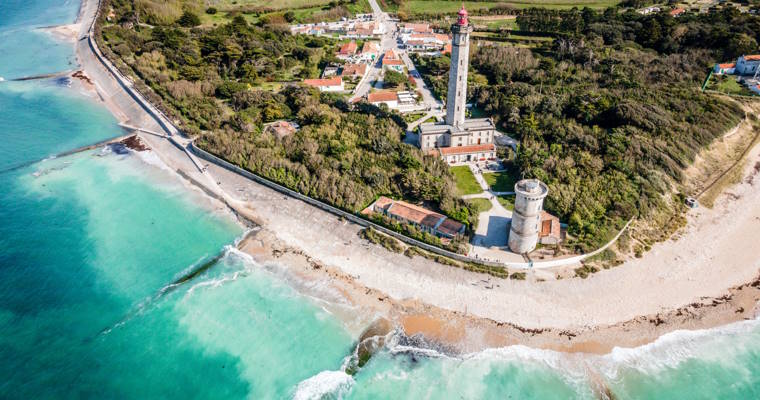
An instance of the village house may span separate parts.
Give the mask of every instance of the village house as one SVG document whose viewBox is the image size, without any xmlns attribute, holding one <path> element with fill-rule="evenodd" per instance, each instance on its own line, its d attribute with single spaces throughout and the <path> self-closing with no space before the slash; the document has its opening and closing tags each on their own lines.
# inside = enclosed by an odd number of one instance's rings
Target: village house
<svg viewBox="0 0 760 400">
<path fill-rule="evenodd" d="M 739 75 L 754 75 L 757 71 L 758 67 L 760 64 L 760 55 L 743 55 L 737 59 L 735 67 L 735 73 Z"/>
<path fill-rule="evenodd" d="M 362 61 L 368 62 L 372 62 L 378 58 L 379 53 L 379 49 L 378 42 L 366 41 L 363 45 L 359 56 Z"/>
<path fill-rule="evenodd" d="M 661 10 L 661 8 L 656 6 L 651 6 L 647 7 L 638 11 L 639 14 L 646 15 L 653 13 L 659 13 Z"/>
<path fill-rule="evenodd" d="M 332 92 L 343 91 L 345 90 L 343 81 L 341 77 L 331 77 L 333 78 L 321 79 L 306 79 L 303 83 L 309 86 L 311 86 L 319 89 L 320 92 Z"/>
<path fill-rule="evenodd" d="M 365 75 L 368 69 L 366 64 L 347 64 L 342 68 L 341 75 L 344 78 L 348 78 L 352 79 L 361 78 Z"/>
<path fill-rule="evenodd" d="M 403 72 L 404 63 L 393 50 L 387 50 L 383 56 L 382 62 L 383 70 L 392 70 L 398 72 Z"/>
<path fill-rule="evenodd" d="M 399 222 L 411 224 L 422 231 L 448 240 L 460 237 L 465 234 L 465 226 L 459 222 L 451 219 L 445 216 L 422 207 L 411 204 L 403 201 L 393 200 L 384 196 L 380 196 L 375 202 L 362 212 L 364 214 L 378 213 Z"/>
<path fill-rule="evenodd" d="M 679 17 L 687 11 L 683 8 L 675 8 L 669 12 L 670 16 L 675 17 L 675 18 Z"/>
<path fill-rule="evenodd" d="M 338 52 L 336 53 L 336 57 L 344 60 L 349 58 L 356 54 L 358 47 L 355 41 L 351 41 L 351 42 L 343 44 L 340 48 Z"/>
<path fill-rule="evenodd" d="M 736 63 L 716 63 L 713 70 L 713 73 L 717 75 L 730 74 L 734 74 L 736 65 Z"/>
<path fill-rule="evenodd" d="M 379 91 L 367 94 L 367 101 L 371 104 L 377 106 L 384 104 L 389 108 L 394 109 L 398 107 L 398 96 L 396 92 L 387 90 L 383 91 Z"/>
<path fill-rule="evenodd" d="M 420 34 L 416 33 L 408 36 L 408 38 L 404 42 L 408 51 L 415 52 L 426 52 L 430 53 L 437 52 L 442 52 L 446 46 L 450 44 L 451 40 L 449 36 L 444 34 L 428 33 L 424 33 Z"/>
<path fill-rule="evenodd" d="M 406 34 L 413 34 L 432 33 L 433 31 L 428 23 L 404 23 L 399 29 L 399 33 L 403 35 Z"/>
<path fill-rule="evenodd" d="M 327 78 L 335 76 L 338 74 L 339 68 L 336 66 L 326 66 L 323 71 L 322 75 L 320 76 L 323 78 Z"/>
</svg>

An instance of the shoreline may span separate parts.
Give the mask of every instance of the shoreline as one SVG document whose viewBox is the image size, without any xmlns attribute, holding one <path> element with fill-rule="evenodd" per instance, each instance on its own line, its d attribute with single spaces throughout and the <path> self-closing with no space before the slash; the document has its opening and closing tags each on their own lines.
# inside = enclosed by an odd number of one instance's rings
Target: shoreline
<svg viewBox="0 0 760 400">
<path fill-rule="evenodd" d="M 712 210 L 698 210 L 688 216 L 689 225 L 679 239 L 656 244 L 644 257 L 581 279 L 546 280 L 551 272 L 530 271 L 527 281 L 506 280 L 445 266 L 420 257 L 408 258 L 358 238 L 359 227 L 212 164 L 204 171 L 199 171 L 196 162 L 169 140 L 138 132 L 139 136 L 164 163 L 202 191 L 215 194 L 241 217 L 262 227 L 253 237 L 244 239 L 238 247 L 259 262 L 276 262 L 295 274 L 333 285 L 349 302 L 388 317 L 412 335 L 418 333 L 433 340 L 451 344 L 464 351 L 517 344 L 569 352 L 604 353 L 617 346 L 632 347 L 651 342 L 663 334 L 679 329 L 701 329 L 758 317 L 757 303 L 760 298 L 760 260 L 750 250 L 760 243 L 760 237 L 751 233 L 760 230 L 760 205 L 751 203 L 760 196 L 760 186 L 743 181 L 721 196 L 724 201 Z M 85 40 L 76 43 L 78 59 L 85 77 L 94 83 L 81 85 L 79 90 L 94 100 L 99 98 L 120 122 L 161 132 L 165 130 L 98 62 Z M 94 14 L 93 2 L 85 0 L 81 5 L 80 31 Z M 737 222 L 729 226 L 716 226 L 715 232 L 705 231 L 705 224 L 728 218 Z M 760 145 L 751 150 L 747 170 L 760 158 Z M 726 262 L 715 266 L 715 258 Z"/>
</svg>

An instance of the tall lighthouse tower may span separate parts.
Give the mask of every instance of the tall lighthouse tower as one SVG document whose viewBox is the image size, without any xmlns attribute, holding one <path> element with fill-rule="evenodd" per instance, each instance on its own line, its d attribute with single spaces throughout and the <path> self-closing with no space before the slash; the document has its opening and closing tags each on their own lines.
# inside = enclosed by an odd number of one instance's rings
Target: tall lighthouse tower
<svg viewBox="0 0 760 400">
<path fill-rule="evenodd" d="M 468 23 L 468 14 L 463 5 L 458 14 L 457 22 L 451 27 L 452 35 L 452 42 L 451 59 L 448 86 L 445 123 L 453 127 L 458 128 L 465 123 L 465 112 L 469 48 L 469 37 L 473 29 Z"/>
</svg>

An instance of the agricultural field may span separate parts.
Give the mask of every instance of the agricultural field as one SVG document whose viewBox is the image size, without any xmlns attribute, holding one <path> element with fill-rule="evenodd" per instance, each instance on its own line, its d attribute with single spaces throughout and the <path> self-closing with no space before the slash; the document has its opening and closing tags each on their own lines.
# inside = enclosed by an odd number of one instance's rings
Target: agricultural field
<svg viewBox="0 0 760 400">
<path fill-rule="evenodd" d="M 620 2 L 616 0 L 588 0 L 579 2 L 567 0 L 523 0 L 503 2 L 501 1 L 470 1 L 440 0 L 406 0 L 395 10 L 391 9 L 390 11 L 397 11 L 408 15 L 423 14 L 455 14 L 463 4 L 467 8 L 471 15 L 488 14 L 488 11 L 494 8 L 505 8 L 509 7 L 517 9 L 535 7 L 541 7 L 553 9 L 569 9 L 575 7 L 582 8 L 587 7 L 591 8 L 602 9 L 615 5 Z"/>
<path fill-rule="evenodd" d="M 212 26 L 227 23 L 236 15 L 242 15 L 249 23 L 255 23 L 264 18 L 277 22 L 288 23 L 300 23 L 338 20 L 343 17 L 350 17 L 358 13 L 367 13 L 372 12 L 368 0 L 345 0 L 341 1 L 329 0 L 276 0 L 272 1 L 258 0 L 219 0 L 211 1 L 205 10 L 216 9 L 214 13 L 204 12 L 200 15 L 203 26 Z"/>
</svg>

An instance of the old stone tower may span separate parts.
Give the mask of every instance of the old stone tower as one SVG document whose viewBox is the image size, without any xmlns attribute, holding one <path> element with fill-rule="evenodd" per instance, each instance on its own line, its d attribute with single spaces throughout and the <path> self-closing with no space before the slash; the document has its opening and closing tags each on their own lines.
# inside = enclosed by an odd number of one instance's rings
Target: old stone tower
<svg viewBox="0 0 760 400">
<path fill-rule="evenodd" d="M 524 179 L 516 183 L 515 188 L 515 201 L 508 239 L 508 245 L 511 251 L 521 254 L 530 252 L 535 249 L 538 241 L 539 231 L 539 226 L 543 202 L 544 198 L 548 195 L 548 187 L 543 183 L 535 179 Z"/>
<path fill-rule="evenodd" d="M 452 41 L 451 60 L 448 87 L 445 123 L 451 126 L 458 128 L 464 124 L 465 120 L 465 109 L 468 68 L 469 46 L 469 38 L 473 29 L 468 23 L 468 15 L 466 10 L 463 5 L 458 14 L 458 20 L 452 27 Z"/>
</svg>

